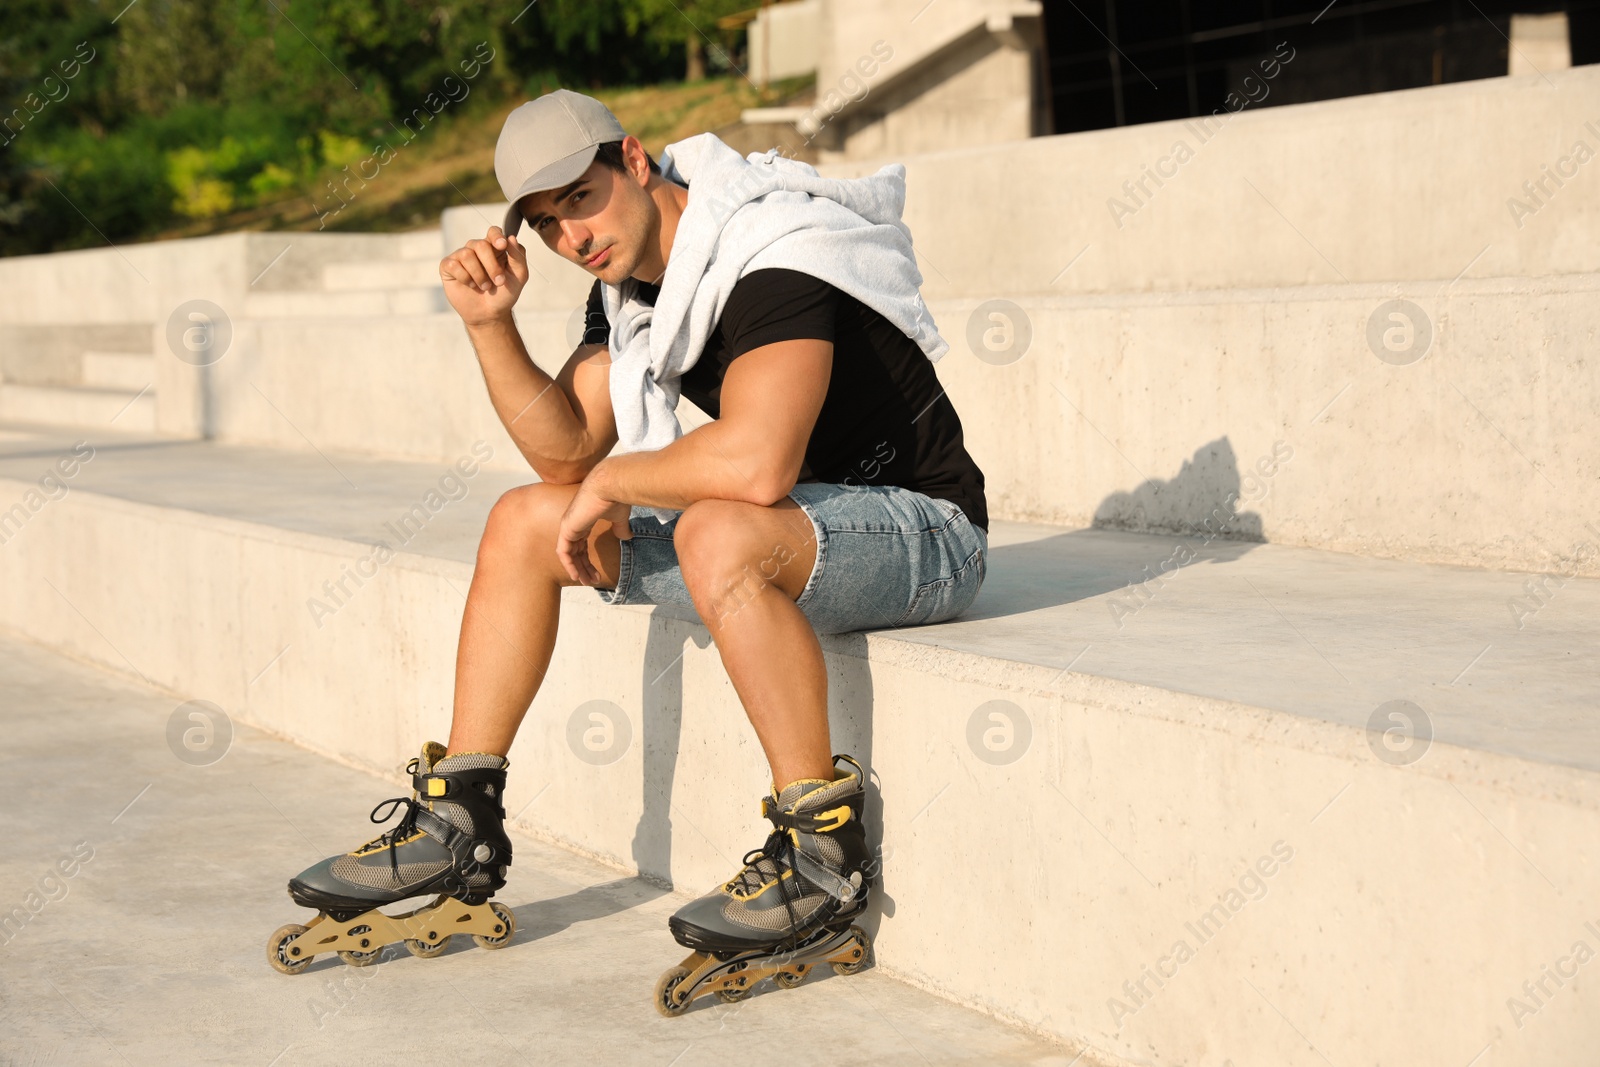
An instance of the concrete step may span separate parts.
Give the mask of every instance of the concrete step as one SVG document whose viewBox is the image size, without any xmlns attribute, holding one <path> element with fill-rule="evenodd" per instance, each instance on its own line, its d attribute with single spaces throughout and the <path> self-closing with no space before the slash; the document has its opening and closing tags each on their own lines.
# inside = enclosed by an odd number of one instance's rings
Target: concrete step
<svg viewBox="0 0 1600 1067">
<path fill-rule="evenodd" d="M 156 424 L 156 397 L 148 385 L 141 389 L 34 386 L 6 383 L 0 385 L 0 420 L 44 425 L 107 428 L 129 431 L 154 431 Z"/>
<path fill-rule="evenodd" d="M 682 900 L 649 883 L 514 831 L 515 862 L 497 899 L 513 910 L 518 929 L 508 947 L 489 953 L 458 936 L 440 959 L 419 960 L 393 945 L 370 970 L 356 970 L 329 956 L 293 977 L 269 969 L 262 948 L 271 930 L 312 917 L 285 898 L 283 884 L 319 856 L 347 850 L 370 828 L 365 816 L 376 799 L 410 790 L 391 767 L 380 779 L 316 756 L 240 722 L 218 723 L 214 751 L 176 758 L 165 733 L 179 702 L 173 695 L 12 640 L 0 640 L 0 719 L 11 764 L 32 769 L 12 794 L 7 866 L 18 886 L 5 917 L 7 989 L 33 1006 L 8 1020 L 8 1060 L 149 1065 L 247 1062 L 375 1064 L 394 1060 L 393 1035 L 416 1027 L 416 1006 L 455 986 L 484 1020 L 472 1061 L 489 1067 L 525 1063 L 529 1047 L 555 1062 L 592 1058 L 599 1040 L 605 1064 L 661 1067 L 690 1044 L 703 1056 L 735 1060 L 798 1012 L 829 1033 L 829 1054 L 861 1063 L 919 1066 L 926 1062 L 1068 1067 L 1062 1050 L 869 969 L 844 981 L 819 972 L 794 991 L 763 990 L 744 1004 L 705 1004 L 680 1019 L 659 1019 L 649 1003 L 654 977 L 683 957 L 665 924 Z M 171 906 L 173 872 L 197 872 L 183 885 L 183 907 Z M 198 1018 L 184 1007 L 203 986 L 207 1011 Z M 43 880 L 37 915 L 23 896 Z M 63 969 L 61 961 L 89 957 L 95 966 Z M 193 936 L 196 925 L 227 934 L 212 938 Z M 183 979 L 150 981 L 155 971 Z"/>
<path fill-rule="evenodd" d="M 138 391 L 154 384 L 157 374 L 155 357 L 147 353 L 85 351 L 82 356 L 82 385 L 94 388 Z"/>
<path fill-rule="evenodd" d="M 424 287 L 338 292 L 292 291 L 251 293 L 244 298 L 243 311 L 246 319 L 353 319 L 379 317 L 431 315 L 448 310 L 442 287 Z"/>
<path fill-rule="evenodd" d="M 377 261 L 361 261 L 329 264 L 324 270 L 324 288 L 330 292 L 344 292 L 391 289 L 426 288 L 439 286 L 439 256 L 432 259 L 404 259 L 387 262 Z"/>
<path fill-rule="evenodd" d="M 401 259 L 436 263 L 445 253 L 441 228 L 437 226 L 425 229 L 398 234 L 397 252 Z"/>
<path fill-rule="evenodd" d="M 1014 294 L 1001 299 L 933 301 L 929 310 L 951 348 L 935 369 L 961 418 L 967 447 L 987 476 L 990 508 L 999 517 L 1075 526 L 1098 524 L 1145 532 L 1185 532 L 1227 519 L 1233 532 L 1275 542 L 1428 562 L 1600 575 L 1600 553 L 1578 550 L 1599 536 L 1571 501 L 1600 474 L 1600 442 L 1588 429 L 1600 390 L 1584 340 L 1600 327 L 1600 274 L 1530 279 L 1441 280 L 1409 285 L 1347 285 L 1169 294 L 1080 295 Z M 455 314 L 406 319 L 279 319 L 258 324 L 247 356 L 211 367 L 212 425 L 220 440 L 294 448 L 317 446 L 423 460 L 457 456 L 478 434 L 496 442 L 509 466 L 518 462 L 488 403 L 477 362 Z M 581 334 L 581 305 L 555 310 L 517 310 L 523 337 L 536 362 L 550 374 L 560 369 Z M 702 424 L 704 414 L 680 406 L 686 429 Z M 1406 336 L 1409 350 L 1386 348 Z"/>
<path fill-rule="evenodd" d="M 1536 1023 L 1500 1014 L 1600 917 L 1600 727 L 1591 710 L 1600 679 L 1589 653 L 1600 636 L 1600 582 L 1573 577 L 1534 584 L 1521 575 L 1382 561 L 1280 546 L 994 522 L 987 584 L 969 614 L 946 625 L 825 637 L 835 747 L 866 759 L 878 784 L 868 811 L 883 861 L 882 893 L 872 915 L 881 970 L 1053 1035 L 1105 1064 L 1314 1063 L 1307 1041 L 1332 1062 L 1465 1063 L 1491 1049 L 1495 1064 L 1578 1063 L 1597 1023 L 1579 996 L 1539 995 Z M 69 495 L 12 515 L 0 561 L 0 622 L 62 652 L 143 678 L 346 762 L 389 773 L 448 724 L 455 643 L 478 532 L 490 504 L 518 477 L 478 468 L 482 445 L 463 468 L 109 437 L 76 470 Z M 507 808 L 526 832 L 693 891 L 721 881 L 764 831 L 749 799 L 766 787 L 764 764 L 704 626 L 685 609 L 605 606 L 591 589 L 564 589 L 556 656 L 514 749 Z M 16 435 L 1 441 L 0 500 L 22 500 L 72 438 Z M 608 763 L 580 743 L 597 714 L 623 739 Z"/>
<path fill-rule="evenodd" d="M 26 385 L 63 386 L 83 384 L 83 356 L 86 351 L 149 353 L 153 330 L 148 323 L 118 323 L 104 324 L 56 323 L 29 325 L 6 325 L 0 321 L 0 380 Z M 0 316 L 14 309 L 12 301 L 8 301 Z"/>
</svg>

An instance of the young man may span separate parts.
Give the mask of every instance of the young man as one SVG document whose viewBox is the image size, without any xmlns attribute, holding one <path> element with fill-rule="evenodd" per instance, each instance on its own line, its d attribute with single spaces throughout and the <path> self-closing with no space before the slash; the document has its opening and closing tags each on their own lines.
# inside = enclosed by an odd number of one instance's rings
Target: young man
<svg viewBox="0 0 1600 1067">
<path fill-rule="evenodd" d="M 859 965 L 867 946 L 847 928 L 866 903 L 873 868 L 861 817 L 865 773 L 852 759 L 841 773 L 830 748 L 824 659 L 816 634 L 925 624 L 955 617 L 973 601 L 985 576 L 987 515 L 982 474 L 964 448 L 961 424 L 931 362 L 946 349 L 923 306 L 908 233 L 899 221 L 904 168 L 851 182 L 820 178 L 809 166 L 768 156 L 743 160 L 709 134 L 669 147 L 667 175 L 599 101 L 560 89 L 513 111 L 497 144 L 496 173 L 512 207 L 506 222 L 442 260 L 441 279 L 474 344 L 495 411 L 541 481 L 506 494 L 493 508 L 481 543 L 462 628 L 450 744 L 425 746 L 402 826 L 347 856 L 329 858 L 290 883 L 294 898 L 350 924 L 366 909 L 425 892 L 444 892 L 479 908 L 502 884 L 511 849 L 501 827 L 506 754 L 551 662 L 562 586 L 591 585 L 607 603 L 674 603 L 693 607 L 708 627 L 771 766 L 773 793 L 762 802 L 775 831 L 732 881 L 680 910 L 670 925 L 679 942 L 704 953 L 662 979 L 661 1010 L 679 1012 L 695 994 L 716 991 L 731 999 L 749 990 L 724 964 L 802 947 L 779 980 L 798 981 L 807 960 Z M 529 358 L 511 313 L 530 275 L 521 232 L 596 279 L 587 307 L 588 332 L 554 380 Z M 715 421 L 684 435 L 670 411 L 682 394 Z"/>
</svg>

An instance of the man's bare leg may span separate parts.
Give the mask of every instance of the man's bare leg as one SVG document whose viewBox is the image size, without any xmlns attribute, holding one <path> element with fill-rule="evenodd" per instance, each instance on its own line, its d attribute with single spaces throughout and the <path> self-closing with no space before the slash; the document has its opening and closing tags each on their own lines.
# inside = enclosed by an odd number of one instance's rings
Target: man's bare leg
<svg viewBox="0 0 1600 1067">
<path fill-rule="evenodd" d="M 689 507 L 678 520 L 674 541 L 684 577 L 699 614 L 715 639 L 725 668 L 759 737 L 778 788 L 800 779 L 834 780 L 827 711 L 827 682 L 822 650 L 814 629 L 795 602 L 803 592 L 817 556 L 812 522 L 792 499 L 787 498 L 769 507 L 731 500 L 703 500 Z"/>
<path fill-rule="evenodd" d="M 462 625 L 457 661 L 453 720 L 448 751 L 507 754 L 519 726 L 547 672 L 557 637 L 561 588 L 578 584 L 563 570 L 554 551 L 560 519 L 578 486 L 538 483 L 507 492 L 492 510 L 480 547 Z M 590 537 L 590 556 L 605 578 L 605 587 L 614 587 L 620 563 L 620 544 L 609 528 L 600 528 Z"/>
<path fill-rule="evenodd" d="M 819 641 L 796 603 L 815 563 L 816 546 L 810 521 L 791 499 L 770 507 L 725 500 L 700 501 L 680 516 L 675 540 L 685 580 L 767 755 L 775 784 L 780 786 L 802 778 L 832 779 L 825 666 Z M 540 483 L 511 491 L 495 506 L 485 531 L 464 616 L 458 652 L 454 716 L 448 750 L 506 754 L 549 666 L 558 631 L 560 588 L 574 584 L 554 554 L 555 531 L 576 487 Z M 614 586 L 620 563 L 620 545 L 608 529 L 591 537 L 591 555 L 609 587 Z"/>
</svg>

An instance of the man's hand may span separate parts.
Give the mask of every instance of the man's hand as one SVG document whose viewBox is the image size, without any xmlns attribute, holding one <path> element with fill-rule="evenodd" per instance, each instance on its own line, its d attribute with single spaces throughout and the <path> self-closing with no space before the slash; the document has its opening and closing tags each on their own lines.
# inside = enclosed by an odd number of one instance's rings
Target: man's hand
<svg viewBox="0 0 1600 1067">
<path fill-rule="evenodd" d="M 447 256 L 440 262 L 440 275 L 448 301 L 469 327 L 507 320 L 529 276 L 525 248 L 515 236 L 507 237 L 498 226 L 490 226 L 484 239 L 471 239 L 461 248 Z"/>
<path fill-rule="evenodd" d="M 576 581 L 585 585 L 598 585 L 602 577 L 589 557 L 588 546 L 589 535 L 598 521 L 606 521 L 620 541 L 632 538 L 629 523 L 631 505 L 606 499 L 594 476 L 602 469 L 598 465 L 579 486 L 561 520 L 557 540 L 557 554 L 568 574 Z"/>
</svg>

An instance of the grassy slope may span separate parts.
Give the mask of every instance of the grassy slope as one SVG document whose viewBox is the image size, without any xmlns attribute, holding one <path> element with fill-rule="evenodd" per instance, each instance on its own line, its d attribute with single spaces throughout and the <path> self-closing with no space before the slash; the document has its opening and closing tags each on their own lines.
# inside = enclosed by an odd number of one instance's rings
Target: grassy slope
<svg viewBox="0 0 1600 1067">
<path fill-rule="evenodd" d="M 409 144 L 388 142 L 397 154 L 365 187 L 353 182 L 354 196 L 348 206 L 327 224 L 327 230 L 377 232 L 407 230 L 433 225 L 444 208 L 469 203 L 498 202 L 504 199 L 492 172 L 495 141 L 505 117 L 521 99 L 438 119 Z M 764 100 L 756 88 L 741 77 L 641 87 L 591 91 L 653 155 L 672 142 L 705 131 L 717 131 L 737 123 L 742 109 L 791 100 L 809 91 L 810 78 L 775 83 Z M 318 230 L 317 204 L 326 210 L 336 203 L 320 177 L 312 191 L 299 190 L 273 203 L 190 224 L 154 236 L 161 239 L 246 230 Z"/>
</svg>

